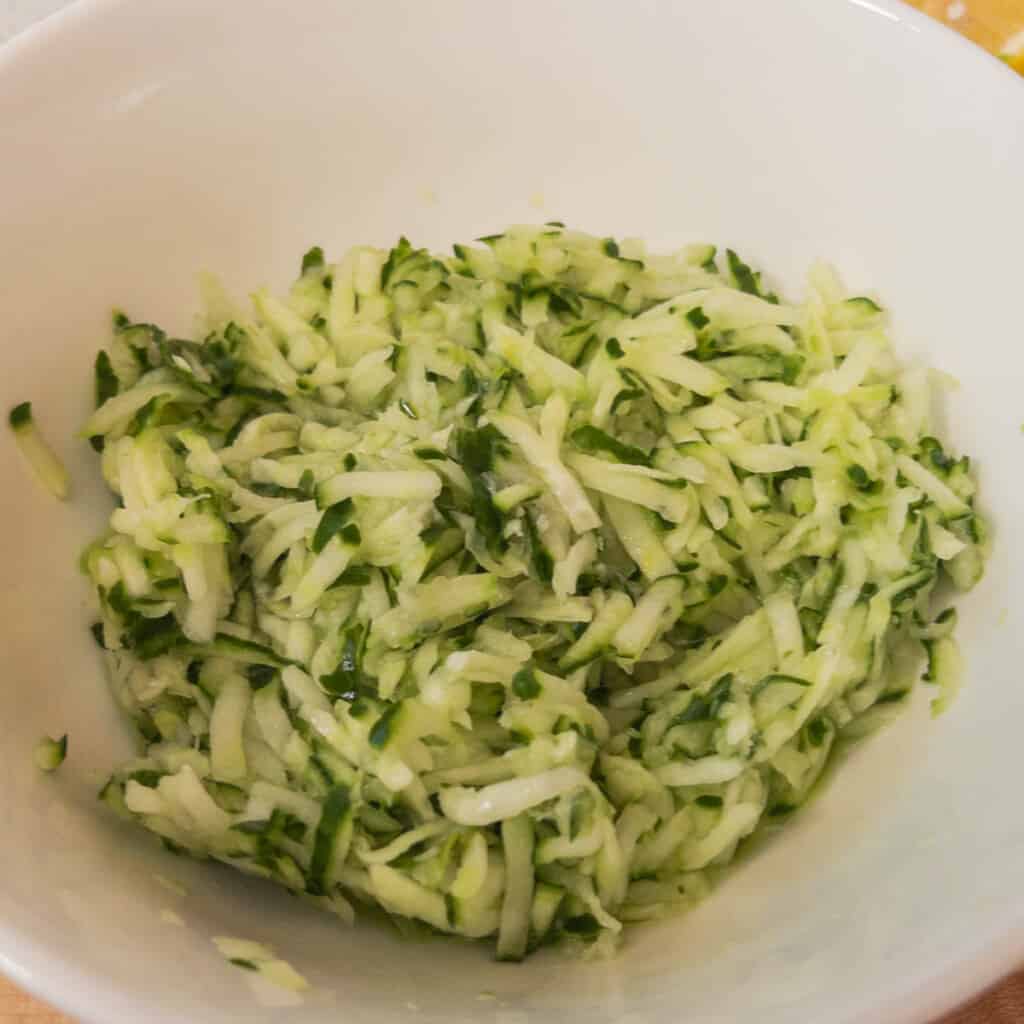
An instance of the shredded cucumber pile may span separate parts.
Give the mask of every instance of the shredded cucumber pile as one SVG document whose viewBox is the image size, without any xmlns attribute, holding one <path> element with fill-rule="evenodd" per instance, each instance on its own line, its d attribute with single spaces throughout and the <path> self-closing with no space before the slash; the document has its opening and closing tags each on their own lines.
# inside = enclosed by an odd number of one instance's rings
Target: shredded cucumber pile
<svg viewBox="0 0 1024 1024">
<path fill-rule="evenodd" d="M 258 291 L 247 313 L 210 283 L 199 342 L 169 338 L 159 328 L 115 315 L 113 343 L 96 360 L 97 411 L 85 425 L 119 505 L 82 561 L 100 599 L 96 638 L 105 651 L 114 693 L 139 728 L 143 754 L 115 771 L 102 796 L 176 849 L 270 879 L 349 920 L 360 903 L 443 932 L 495 940 L 499 958 L 518 959 L 542 943 L 562 938 L 590 953 L 613 949 L 624 923 L 658 917 L 698 900 L 747 835 L 804 803 L 842 736 L 862 735 L 907 698 L 922 670 L 943 709 L 959 678 L 952 609 L 934 613 L 936 584 L 970 588 L 982 574 L 985 532 L 966 458 L 952 457 L 930 432 L 928 372 L 898 366 L 887 341 L 882 310 L 868 298 L 846 296 L 830 270 L 814 269 L 803 305 L 782 303 L 735 253 L 698 244 L 668 255 L 550 225 L 515 228 L 440 257 L 402 241 L 389 251 L 358 247 L 333 266 L 314 248 L 287 298 Z"/>
</svg>

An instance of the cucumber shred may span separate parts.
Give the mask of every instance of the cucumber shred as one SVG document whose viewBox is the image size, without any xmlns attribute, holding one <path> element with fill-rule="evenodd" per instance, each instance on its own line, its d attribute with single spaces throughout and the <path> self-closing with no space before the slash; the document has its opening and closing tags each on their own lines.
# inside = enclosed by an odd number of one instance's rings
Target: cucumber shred
<svg viewBox="0 0 1024 1024">
<path fill-rule="evenodd" d="M 293 994 L 299 994 L 309 989 L 309 982 L 288 961 L 278 958 L 272 949 L 259 942 L 246 939 L 227 936 L 214 936 L 212 942 L 225 961 L 237 968 L 257 974 L 264 980 Z"/>
<path fill-rule="evenodd" d="M 8 424 L 15 442 L 39 483 L 58 500 L 64 500 L 68 497 L 70 485 L 67 470 L 39 430 L 34 419 L 31 402 L 22 402 L 11 409 L 8 416 Z"/>
<path fill-rule="evenodd" d="M 968 463 L 932 434 L 925 373 L 901 368 L 889 347 L 881 305 L 846 292 L 829 269 L 815 267 L 800 305 L 781 299 L 736 251 L 697 244 L 671 254 L 650 253 L 639 240 L 597 238 L 554 224 L 512 228 L 441 257 L 402 239 L 391 251 L 356 247 L 335 263 L 317 246 L 301 259 L 301 275 L 284 298 L 260 291 L 247 311 L 212 285 L 200 341 L 181 340 L 117 313 L 111 345 L 95 359 L 95 411 L 84 428 L 118 505 L 81 562 L 98 598 L 94 630 L 116 699 L 138 727 L 144 755 L 115 770 L 101 798 L 179 852 L 218 860 L 282 885 L 349 922 L 358 903 L 378 905 L 402 924 L 491 941 L 500 960 L 519 960 L 549 941 L 604 952 L 620 941 L 623 923 L 660 917 L 701 900 L 747 836 L 784 820 L 811 795 L 837 747 L 892 715 L 914 687 L 914 654 L 922 656 L 936 714 L 950 704 L 962 676 L 951 608 L 936 615 L 940 583 L 966 590 L 982 575 L 988 542 Z M 217 942 L 230 962 L 302 985 L 263 946 L 227 938 Z M 40 450 L 28 405 L 11 414 L 14 436 Z M 36 756 L 47 771 L 63 759 L 61 742 L 48 741 Z"/>
<path fill-rule="evenodd" d="M 34 758 L 36 765 L 41 771 L 49 773 L 55 771 L 64 761 L 66 757 L 68 744 L 68 738 L 66 734 L 55 740 L 49 737 L 45 737 L 39 741 L 34 752 Z"/>
</svg>

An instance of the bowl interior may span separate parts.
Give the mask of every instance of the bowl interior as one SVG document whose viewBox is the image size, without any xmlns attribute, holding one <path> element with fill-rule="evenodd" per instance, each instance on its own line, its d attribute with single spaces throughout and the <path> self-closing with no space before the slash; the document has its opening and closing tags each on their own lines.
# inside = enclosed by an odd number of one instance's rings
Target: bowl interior
<svg viewBox="0 0 1024 1024">
<path fill-rule="evenodd" d="M 1009 73 L 897 4 L 808 0 L 782 5 L 522 2 L 512 7 L 451 0 L 433 4 L 155 0 L 83 4 L 0 55 L 4 339 L 0 393 L 8 406 L 26 398 L 73 474 L 74 501 L 58 506 L 30 483 L 11 443 L 0 445 L 7 496 L 0 510 L 6 674 L 0 689 L 0 753 L 8 812 L 0 848 L 0 968 L 87 1019 L 275 1021 L 293 998 L 222 962 L 209 940 L 221 933 L 267 941 L 315 984 L 291 1020 L 534 1022 L 575 1014 L 596 1022 L 698 1021 L 919 1020 L 990 979 L 1024 948 L 1024 913 L 1009 897 L 1024 885 L 1024 821 L 1017 788 L 1024 692 L 1018 683 L 1023 566 L 1012 532 L 1022 514 L 1019 232 L 1010 230 L 1024 178 L 1024 93 Z M 408 943 L 373 925 L 349 930 L 267 886 L 173 857 L 103 813 L 94 796 L 109 767 L 131 747 L 107 694 L 88 631 L 88 596 L 74 561 L 109 509 L 92 451 L 73 435 L 90 407 L 92 360 L 113 306 L 185 332 L 196 304 L 194 272 L 214 268 L 234 288 L 287 284 L 309 245 L 389 244 L 400 235 L 442 247 L 520 222 L 554 218 L 599 234 L 642 236 L 657 247 L 701 239 L 733 246 L 793 293 L 809 263 L 827 257 L 857 291 L 877 292 L 892 310 L 900 352 L 925 357 L 960 380 L 946 401 L 950 437 L 976 459 L 997 542 L 987 579 L 961 607 L 970 678 L 952 712 L 934 723 L 921 705 L 855 755 L 827 793 L 692 915 L 634 930 L 614 963 L 573 963 L 553 954 L 510 968 L 459 942 Z M 57 777 L 41 777 L 31 765 L 37 738 L 69 732 L 70 757 Z"/>
</svg>

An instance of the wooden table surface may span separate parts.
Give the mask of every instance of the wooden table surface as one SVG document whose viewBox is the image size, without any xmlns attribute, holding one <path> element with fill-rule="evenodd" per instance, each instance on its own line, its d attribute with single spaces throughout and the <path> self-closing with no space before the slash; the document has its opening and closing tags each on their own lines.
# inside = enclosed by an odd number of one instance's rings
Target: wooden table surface
<svg viewBox="0 0 1024 1024">
<path fill-rule="evenodd" d="M 1024 74 L 1024 39 L 1019 34 L 1024 33 L 1024 0 L 908 0 L 912 5 L 959 31 L 978 44 L 1004 56 L 1012 66 Z M 1022 1024 L 1024 1020 L 1024 968 L 969 1005 L 947 1016 L 938 1024 Z M 74 1024 L 71 1018 L 56 1012 L 43 1003 L 20 990 L 12 983 L 0 976 L 0 1024 Z"/>
</svg>

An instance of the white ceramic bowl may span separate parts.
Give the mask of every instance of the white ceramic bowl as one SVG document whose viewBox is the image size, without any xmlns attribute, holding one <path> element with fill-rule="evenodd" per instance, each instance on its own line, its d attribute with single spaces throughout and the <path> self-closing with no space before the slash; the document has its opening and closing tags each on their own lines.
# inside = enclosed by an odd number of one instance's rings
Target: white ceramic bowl
<svg viewBox="0 0 1024 1024">
<path fill-rule="evenodd" d="M 268 941 L 316 985 L 292 1021 L 542 1024 L 566 1018 L 599 1023 L 921 1021 L 991 981 L 1024 955 L 1024 838 L 1021 655 L 1022 555 L 1012 533 L 1022 520 L 1021 244 L 1024 171 L 1024 85 L 991 59 L 890 0 L 556 2 L 252 0 L 81 3 L 0 52 L 0 275 L 3 317 L 0 394 L 7 406 L 27 397 L 73 473 L 75 501 L 57 506 L 29 483 L 10 443 L 1 444 L 4 679 L 0 689 L 0 970 L 88 1021 L 279 1021 L 282 1012 L 214 952 L 208 937 L 222 932 Z M 987 580 L 962 606 L 970 682 L 951 714 L 932 724 L 920 708 L 859 752 L 823 799 L 694 914 L 634 931 L 615 963 L 577 964 L 552 956 L 509 967 L 458 943 L 407 944 L 371 926 L 348 930 L 266 886 L 172 857 L 100 812 L 95 785 L 128 744 L 104 689 L 74 557 L 108 508 L 89 447 L 71 437 L 89 406 L 90 364 L 113 304 L 184 331 L 194 304 L 193 271 L 216 267 L 236 286 L 286 283 L 309 244 L 390 243 L 400 232 L 433 246 L 552 216 L 601 234 L 637 234 L 664 246 L 699 238 L 733 245 L 794 287 L 812 259 L 828 256 L 858 290 L 878 289 L 894 311 L 897 341 L 961 379 L 949 403 L 951 433 L 976 458 L 998 539 Z M 40 777 L 30 759 L 38 735 L 70 732 L 70 758 L 58 777 Z M 188 896 L 173 894 L 155 875 L 186 883 Z"/>
</svg>

